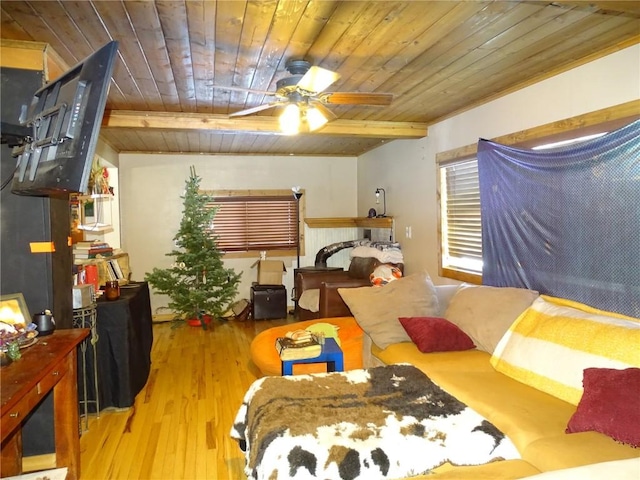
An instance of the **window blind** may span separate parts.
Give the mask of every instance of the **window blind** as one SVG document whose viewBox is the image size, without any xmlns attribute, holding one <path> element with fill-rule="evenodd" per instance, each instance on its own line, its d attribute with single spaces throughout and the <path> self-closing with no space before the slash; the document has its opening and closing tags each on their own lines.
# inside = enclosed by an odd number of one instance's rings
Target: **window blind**
<svg viewBox="0 0 640 480">
<path fill-rule="evenodd" d="M 482 274 L 482 235 L 478 168 L 476 159 L 471 159 L 448 164 L 441 167 L 441 187 L 442 197 L 441 201 L 442 235 L 442 261 L 444 267 L 457 269 Z"/>
<path fill-rule="evenodd" d="M 226 252 L 232 252 L 295 249 L 297 244 L 297 232 L 298 212 L 296 200 L 291 196 L 233 196 L 229 197 L 215 197 L 207 206 L 217 209 L 213 224 L 208 230 L 216 238 L 219 249 Z"/>
</svg>

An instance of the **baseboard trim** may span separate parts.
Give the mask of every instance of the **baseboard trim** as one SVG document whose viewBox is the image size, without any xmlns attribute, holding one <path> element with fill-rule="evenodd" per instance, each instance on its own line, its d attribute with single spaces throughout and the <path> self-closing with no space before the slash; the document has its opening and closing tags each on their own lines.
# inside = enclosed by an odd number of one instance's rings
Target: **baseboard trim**
<svg viewBox="0 0 640 480">
<path fill-rule="evenodd" d="M 153 315 L 152 316 L 152 321 L 157 323 L 173 321 L 176 317 L 175 314 L 155 314 Z"/>
</svg>

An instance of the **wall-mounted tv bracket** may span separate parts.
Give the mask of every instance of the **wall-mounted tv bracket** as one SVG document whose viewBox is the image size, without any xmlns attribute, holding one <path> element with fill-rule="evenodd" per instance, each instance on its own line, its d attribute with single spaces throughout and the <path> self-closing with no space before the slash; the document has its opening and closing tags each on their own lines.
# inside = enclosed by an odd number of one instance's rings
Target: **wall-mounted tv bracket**
<svg viewBox="0 0 640 480">
<path fill-rule="evenodd" d="M 31 141 L 30 135 L 31 133 L 31 128 L 21 125 L 11 124 L 7 122 L 0 122 L 0 144 L 7 144 L 9 148 L 19 147 Z"/>
<path fill-rule="evenodd" d="M 81 123 L 81 113 L 86 103 L 87 82 L 79 81 L 76 86 L 73 102 L 73 107 L 70 111 L 67 101 L 56 104 L 63 84 L 59 83 L 52 88 L 39 90 L 33 97 L 38 99 L 35 111 L 40 112 L 30 120 L 26 120 L 26 105 L 22 111 L 20 122 L 31 128 L 31 142 L 26 142 L 24 146 L 14 150 L 13 155 L 17 156 L 22 154 L 20 165 L 17 174 L 20 181 L 24 181 L 28 168 L 28 177 L 30 181 L 34 180 L 40 163 L 60 156 L 57 147 L 67 140 L 75 138 L 77 130 Z M 41 159 L 45 147 L 49 147 L 47 151 L 47 158 Z M 72 156 L 74 152 L 70 151 L 68 156 Z"/>
<path fill-rule="evenodd" d="M 39 89 L 33 96 L 29 106 L 24 108 L 19 123 L 30 128 L 31 141 L 13 153 L 20 157 L 13 178 L 12 193 L 39 196 L 54 196 L 85 192 L 87 188 L 102 118 L 106 104 L 109 84 L 117 53 L 117 43 L 113 40 L 66 72 L 57 79 Z"/>
</svg>

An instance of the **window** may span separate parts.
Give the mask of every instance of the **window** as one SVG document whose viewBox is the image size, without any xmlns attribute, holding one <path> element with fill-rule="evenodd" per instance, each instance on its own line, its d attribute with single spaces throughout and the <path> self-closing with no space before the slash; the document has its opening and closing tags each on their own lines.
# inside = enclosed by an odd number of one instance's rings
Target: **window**
<svg viewBox="0 0 640 480">
<path fill-rule="evenodd" d="M 575 138 L 549 143 L 547 143 L 533 147 L 532 146 L 532 150 L 542 150 L 549 149 L 562 146 L 565 146 L 600 137 L 605 135 L 609 132 L 600 132 L 594 134 L 586 135 Z"/>
<path fill-rule="evenodd" d="M 478 281 L 482 271 L 482 242 L 480 197 L 477 160 L 473 158 L 446 163 L 440 166 L 440 195 L 441 245 L 441 275 L 455 278 L 465 281 Z"/>
<path fill-rule="evenodd" d="M 217 209 L 213 224 L 208 231 L 217 238 L 218 247 L 228 256 L 254 256 L 253 252 L 266 251 L 273 255 L 295 255 L 297 250 L 298 220 L 298 210 L 302 221 L 303 204 L 298 204 L 291 191 L 262 191 L 258 193 L 243 191 L 219 192 L 207 192 L 212 198 L 209 207 Z"/>
<path fill-rule="evenodd" d="M 477 143 L 437 154 L 436 159 L 438 168 L 440 249 L 439 253 L 440 265 L 439 276 L 477 284 L 482 283 L 482 243 L 479 186 L 476 154 Z M 538 149 L 547 147 L 550 142 L 572 143 L 586 140 L 588 135 L 600 136 L 603 131 L 611 131 L 638 119 L 637 100 L 627 103 L 537 127 L 492 139 L 496 142 L 526 148 Z"/>
</svg>

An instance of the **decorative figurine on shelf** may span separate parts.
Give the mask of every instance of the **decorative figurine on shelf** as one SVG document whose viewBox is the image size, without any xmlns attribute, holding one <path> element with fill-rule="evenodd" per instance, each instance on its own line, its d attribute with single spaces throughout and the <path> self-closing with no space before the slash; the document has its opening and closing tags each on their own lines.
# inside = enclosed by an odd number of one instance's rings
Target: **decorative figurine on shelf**
<svg viewBox="0 0 640 480">
<path fill-rule="evenodd" d="M 222 253 L 217 247 L 215 237 L 208 227 L 214 224 L 216 209 L 209 206 L 213 198 L 199 191 L 200 177 L 196 176 L 195 168 L 191 166 L 191 174 L 186 183 L 183 214 L 178 233 L 173 237 L 177 248 L 166 255 L 174 257 L 175 261 L 169 268 L 155 268 L 145 276 L 145 280 L 159 293 L 167 295 L 170 299 L 168 307 L 176 313 L 179 319 L 184 320 L 196 319 L 203 329 L 207 329 L 207 321 L 210 317 L 221 318 L 235 298 L 241 275 L 223 265 Z"/>
<path fill-rule="evenodd" d="M 109 194 L 113 195 L 113 188 L 109 186 L 109 174 L 108 169 L 101 164 L 99 158 L 95 157 L 92 166 L 88 185 L 89 193 L 92 194 Z"/>
</svg>

